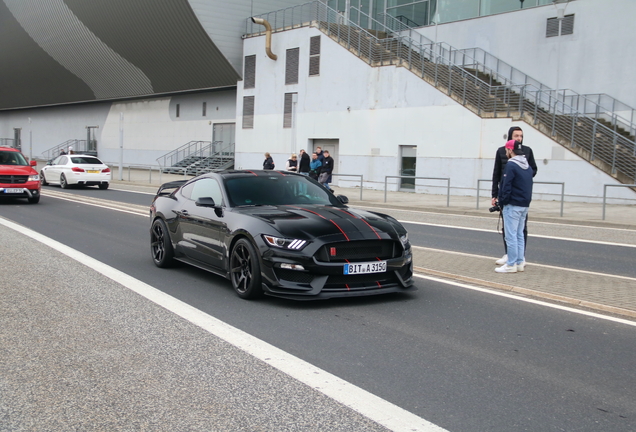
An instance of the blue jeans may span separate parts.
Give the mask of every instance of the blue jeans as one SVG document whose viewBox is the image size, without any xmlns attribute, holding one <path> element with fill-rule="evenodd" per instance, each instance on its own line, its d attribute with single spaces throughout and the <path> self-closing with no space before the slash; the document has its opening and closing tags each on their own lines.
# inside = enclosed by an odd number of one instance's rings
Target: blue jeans
<svg viewBox="0 0 636 432">
<path fill-rule="evenodd" d="M 524 207 L 509 205 L 504 205 L 503 212 L 505 231 L 505 239 L 507 246 L 507 255 L 508 253 L 507 265 L 511 266 L 522 263 L 525 259 L 524 253 L 525 245 L 523 231 L 528 212 L 529 207 Z"/>
</svg>

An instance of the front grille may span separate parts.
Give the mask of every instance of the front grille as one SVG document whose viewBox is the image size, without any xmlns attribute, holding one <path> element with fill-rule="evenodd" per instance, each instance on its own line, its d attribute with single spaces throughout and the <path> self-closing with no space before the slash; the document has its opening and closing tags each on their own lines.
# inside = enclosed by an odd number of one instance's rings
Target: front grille
<svg viewBox="0 0 636 432">
<path fill-rule="evenodd" d="M 329 276 L 323 289 L 323 290 L 334 291 L 345 291 L 358 288 L 374 289 L 383 287 L 390 284 L 394 284 L 399 282 L 393 271 L 388 272 L 371 274 L 353 275 L 335 275 Z"/>
<path fill-rule="evenodd" d="M 28 176 L 13 175 L 0 175 L 0 183 L 5 184 L 23 184 L 27 182 L 28 178 Z"/>
<path fill-rule="evenodd" d="M 312 282 L 313 278 L 311 274 L 304 272 L 292 270 L 276 268 L 275 271 L 276 275 L 279 280 L 283 280 L 298 283 L 304 284 L 308 284 Z"/>
<path fill-rule="evenodd" d="M 401 251 L 396 242 L 388 240 L 367 240 L 365 241 L 355 241 L 335 243 L 328 244 L 321 247 L 315 255 L 316 259 L 321 262 L 354 262 L 382 260 L 394 258 L 400 256 Z M 332 255 L 332 247 L 335 251 L 335 255 Z"/>
</svg>

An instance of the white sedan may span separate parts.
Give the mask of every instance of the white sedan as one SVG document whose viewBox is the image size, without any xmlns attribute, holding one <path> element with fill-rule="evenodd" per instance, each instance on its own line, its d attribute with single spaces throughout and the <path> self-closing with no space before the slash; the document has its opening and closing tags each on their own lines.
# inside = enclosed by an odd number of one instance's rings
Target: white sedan
<svg viewBox="0 0 636 432">
<path fill-rule="evenodd" d="M 62 155 L 50 161 L 44 166 L 40 172 L 40 180 L 42 185 L 55 184 L 59 184 L 64 190 L 70 185 L 92 186 L 96 185 L 101 189 L 107 189 L 111 180 L 111 169 L 96 157 L 91 155 L 75 154 Z"/>
</svg>

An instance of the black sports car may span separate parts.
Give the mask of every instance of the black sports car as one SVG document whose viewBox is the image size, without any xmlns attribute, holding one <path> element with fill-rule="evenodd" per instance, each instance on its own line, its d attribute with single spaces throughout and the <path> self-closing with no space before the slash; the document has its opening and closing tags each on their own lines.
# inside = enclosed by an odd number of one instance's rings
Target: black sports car
<svg viewBox="0 0 636 432">
<path fill-rule="evenodd" d="M 348 199 L 343 196 L 335 196 L 314 180 L 302 175 L 277 171 L 242 171 L 210 173 L 188 180 L 167 183 L 161 186 L 150 208 L 151 224 L 151 250 L 154 263 L 159 267 L 167 267 L 176 259 L 230 279 L 233 287 L 241 298 L 253 298 L 263 294 L 292 299 L 309 299 L 367 295 L 414 290 L 412 276 L 412 254 L 406 230 L 398 221 L 387 215 L 347 207 Z"/>
</svg>

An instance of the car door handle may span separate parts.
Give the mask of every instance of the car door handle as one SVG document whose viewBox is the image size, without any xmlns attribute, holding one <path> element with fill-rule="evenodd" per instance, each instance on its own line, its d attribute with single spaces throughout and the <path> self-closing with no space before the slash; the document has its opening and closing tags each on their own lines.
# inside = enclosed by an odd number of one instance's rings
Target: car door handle
<svg viewBox="0 0 636 432">
<path fill-rule="evenodd" d="M 174 210 L 172 211 L 179 216 L 188 216 L 189 214 L 187 210 L 184 209 L 180 211 Z"/>
</svg>

